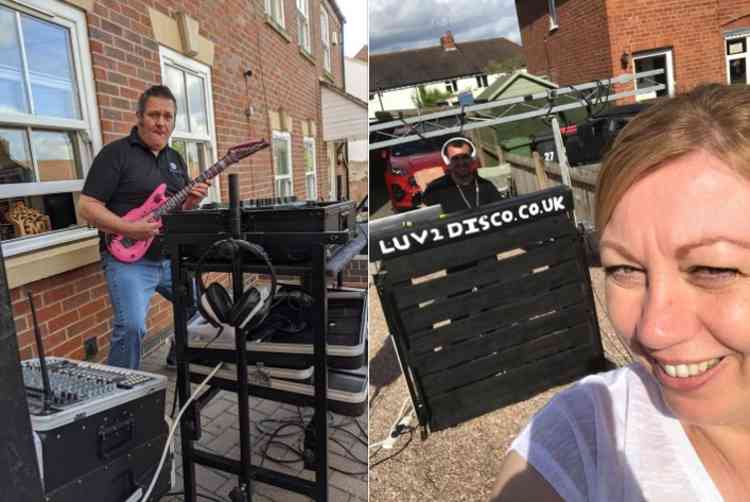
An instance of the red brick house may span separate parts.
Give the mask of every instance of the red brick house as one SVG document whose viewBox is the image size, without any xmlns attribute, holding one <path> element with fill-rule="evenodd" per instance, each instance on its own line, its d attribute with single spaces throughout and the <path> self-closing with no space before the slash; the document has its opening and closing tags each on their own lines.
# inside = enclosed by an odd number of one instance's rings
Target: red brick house
<svg viewBox="0 0 750 502">
<path fill-rule="evenodd" d="M 659 94 L 681 92 L 707 82 L 748 83 L 750 20 L 750 0 L 716 0 L 709 2 L 686 2 L 678 0 L 655 1 L 647 0 L 515 0 L 523 46 L 529 73 L 544 74 L 558 84 L 574 84 L 606 78 L 628 72 L 665 68 L 667 76 L 661 80 L 669 88 Z"/>
<path fill-rule="evenodd" d="M 344 89 L 342 25 L 345 21 L 335 0 L 249 0 L 220 2 L 187 0 L 25 0 L 0 3 L 0 201 L 2 246 L 21 356 L 25 359 L 35 353 L 27 291 L 32 291 L 48 354 L 84 358 L 84 340 L 96 339 L 99 360 L 107 354 L 111 329 L 111 307 L 99 261 L 96 232 L 79 220 L 75 206 L 90 162 L 103 145 L 127 134 L 135 121 L 134 107 L 140 92 L 154 83 L 167 83 L 178 98 L 178 113 L 172 145 L 182 152 L 194 176 L 224 154 L 227 148 L 251 136 L 273 139 L 273 146 L 231 169 L 240 174 L 241 198 L 295 195 L 301 199 L 334 199 L 337 173 L 336 152 L 348 137 L 328 132 L 331 112 L 321 104 L 326 85 Z M 152 303 L 148 321 L 151 344 L 172 327 L 172 305 L 157 295 Z M 227 200 L 227 179 L 223 174 L 210 197 L 214 200 Z"/>
</svg>

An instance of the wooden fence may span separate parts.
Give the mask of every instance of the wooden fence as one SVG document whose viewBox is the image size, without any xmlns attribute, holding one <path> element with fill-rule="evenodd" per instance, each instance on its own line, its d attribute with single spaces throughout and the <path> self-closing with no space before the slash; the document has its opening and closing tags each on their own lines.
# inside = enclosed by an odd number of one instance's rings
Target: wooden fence
<svg viewBox="0 0 750 502">
<path fill-rule="evenodd" d="M 553 162 L 543 161 L 537 153 L 531 158 L 506 152 L 495 142 L 488 140 L 488 135 L 473 134 L 472 138 L 477 146 L 480 159 L 483 166 L 506 163 L 510 164 L 512 183 L 517 195 L 522 195 L 530 193 L 546 188 L 562 184 L 562 178 L 559 165 Z M 594 198 L 596 185 L 600 164 L 589 165 L 570 168 L 574 203 L 577 221 L 593 224 L 594 218 Z"/>
</svg>

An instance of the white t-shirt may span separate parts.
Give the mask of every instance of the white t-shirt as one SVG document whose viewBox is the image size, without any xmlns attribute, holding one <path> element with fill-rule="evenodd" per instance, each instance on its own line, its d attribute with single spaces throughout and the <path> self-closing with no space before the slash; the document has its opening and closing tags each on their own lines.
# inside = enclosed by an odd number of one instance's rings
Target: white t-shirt
<svg viewBox="0 0 750 502">
<path fill-rule="evenodd" d="M 546 479 L 566 502 L 639 502 L 644 500 L 662 502 L 722 502 L 722 497 L 700 460 L 681 425 L 663 402 L 657 381 L 638 363 L 623 368 L 587 377 L 554 397 L 532 420 L 509 447 L 516 451 Z"/>
</svg>

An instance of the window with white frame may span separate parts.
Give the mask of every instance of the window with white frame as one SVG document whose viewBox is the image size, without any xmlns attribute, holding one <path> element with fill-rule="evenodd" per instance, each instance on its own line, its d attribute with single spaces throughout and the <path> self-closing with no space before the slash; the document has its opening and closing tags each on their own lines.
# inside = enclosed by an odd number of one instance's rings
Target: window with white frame
<svg viewBox="0 0 750 502">
<path fill-rule="evenodd" d="M 445 81 L 446 91 L 447 93 L 452 94 L 456 92 L 458 92 L 458 81 L 456 80 L 447 80 L 449 81 Z"/>
<path fill-rule="evenodd" d="M 488 79 L 487 75 L 477 75 L 476 78 L 475 76 L 477 85 L 479 88 L 488 87 Z"/>
<path fill-rule="evenodd" d="M 274 170 L 275 196 L 278 197 L 292 196 L 294 194 L 293 183 L 293 169 L 291 151 L 291 135 L 287 132 L 273 131 L 272 138 L 272 143 Z"/>
<path fill-rule="evenodd" d="M 317 200 L 317 187 L 316 164 L 316 157 L 315 140 L 311 137 L 305 137 L 303 141 L 304 149 L 305 184 L 306 190 L 306 196 L 307 200 Z"/>
<path fill-rule="evenodd" d="M 549 29 L 551 31 L 557 29 L 559 26 L 559 21 L 557 12 L 556 7 L 556 0 L 548 0 Z"/>
<path fill-rule="evenodd" d="M 284 4 L 284 0 L 265 0 L 265 11 L 268 16 L 276 23 L 281 27 L 285 27 Z"/>
<path fill-rule="evenodd" d="M 300 47 L 302 47 L 307 53 L 311 53 L 310 21 L 309 12 L 309 0 L 297 0 L 298 37 Z"/>
<path fill-rule="evenodd" d="M 727 36 L 726 41 L 726 60 L 727 82 L 730 84 L 748 84 L 748 64 L 750 57 L 750 53 L 748 53 L 748 34 Z"/>
<path fill-rule="evenodd" d="M 86 172 L 95 152 L 101 148 L 101 137 L 88 44 L 86 19 L 83 12 L 59 1 L 26 0 L 24 8 L 14 9 L 7 3 L 0 4 L 0 236 L 4 256 L 9 256 L 96 235 L 96 231 L 84 226 L 78 221 L 76 207 Z"/>
<path fill-rule="evenodd" d="M 215 136 L 213 122 L 211 75 L 209 67 L 164 47 L 160 47 L 162 81 L 173 93 L 177 102 L 177 111 L 175 115 L 175 126 L 171 139 L 171 146 L 181 154 L 187 165 L 190 178 L 194 178 L 213 164 L 215 152 Z M 217 183 L 213 183 L 208 200 L 218 200 L 219 194 Z"/>
<path fill-rule="evenodd" d="M 635 89 L 640 90 L 660 84 L 664 85 L 663 89 L 656 91 L 651 91 L 636 95 L 636 101 L 642 101 L 663 96 L 674 96 L 674 76 L 672 53 L 671 49 L 655 50 L 633 54 L 633 59 L 634 63 L 633 67 L 636 74 L 639 74 L 653 70 L 663 70 L 662 74 L 646 77 L 635 78 Z"/>
<path fill-rule="evenodd" d="M 330 36 L 329 16 L 325 8 L 321 8 L 321 35 L 324 69 L 329 72 L 331 72 L 331 59 Z"/>
</svg>

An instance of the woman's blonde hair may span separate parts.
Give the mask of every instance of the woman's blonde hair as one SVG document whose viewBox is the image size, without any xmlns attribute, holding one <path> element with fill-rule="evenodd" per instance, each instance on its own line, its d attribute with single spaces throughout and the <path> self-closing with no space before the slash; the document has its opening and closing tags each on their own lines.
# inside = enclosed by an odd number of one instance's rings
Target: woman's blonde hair
<svg viewBox="0 0 750 502">
<path fill-rule="evenodd" d="M 636 116 L 618 135 L 604 160 L 598 180 L 595 203 L 595 218 L 596 228 L 603 231 L 617 205 L 627 190 L 637 181 L 668 161 L 698 150 L 704 150 L 717 157 L 750 179 L 750 86 L 711 84 L 701 86 L 687 93 L 659 102 Z"/>
</svg>

